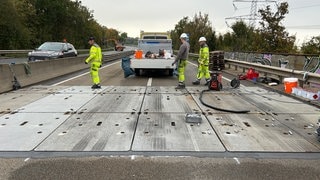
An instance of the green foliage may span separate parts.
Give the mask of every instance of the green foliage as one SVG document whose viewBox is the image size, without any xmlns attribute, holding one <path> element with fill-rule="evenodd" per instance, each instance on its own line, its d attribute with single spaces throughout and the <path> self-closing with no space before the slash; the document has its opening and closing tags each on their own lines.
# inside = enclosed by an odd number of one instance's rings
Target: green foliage
<svg viewBox="0 0 320 180">
<path fill-rule="evenodd" d="M 37 47 L 44 42 L 49 41 L 61 41 L 65 38 L 69 42 L 74 44 L 76 48 L 88 48 L 88 36 L 94 36 L 98 44 L 103 45 L 104 41 L 108 38 L 108 34 L 112 34 L 112 38 L 116 38 L 119 39 L 119 32 L 111 29 L 112 33 L 110 33 L 108 28 L 101 26 L 93 17 L 93 11 L 91 11 L 86 7 L 81 4 L 81 1 L 75 0 L 3 0 L 0 4 L 1 13 L 0 16 L 0 49 L 31 49 Z M 11 18 L 7 18 L 9 14 Z"/>
<path fill-rule="evenodd" d="M 211 52 L 213 50 L 215 49 L 216 42 L 215 33 L 209 20 L 208 14 L 201 15 L 201 11 L 199 14 L 195 14 L 194 18 L 191 20 L 187 17 L 185 17 L 181 20 L 175 25 L 175 29 L 171 32 L 171 37 L 173 40 L 173 45 L 174 49 L 179 49 L 179 47 L 181 43 L 179 38 L 182 33 L 186 33 L 189 35 L 190 51 L 190 52 L 197 53 L 200 49 L 198 41 L 200 37 L 204 36 L 207 40 L 207 43 Z"/>
<path fill-rule="evenodd" d="M 15 6 L 13 2 L 10 0 L 3 0 L 0 4 L 1 13 L 0 14 L 0 49 L 6 49 L 23 48 L 27 46 L 28 44 L 29 37 L 29 33 L 25 27 L 24 27 L 18 14 L 15 10 Z"/>
<path fill-rule="evenodd" d="M 288 3 L 286 2 L 282 2 L 278 7 L 277 11 L 276 12 L 272 12 L 270 6 L 267 6 L 266 9 L 260 9 L 259 12 L 261 16 L 262 20 L 260 23 L 261 27 L 259 30 L 259 35 L 264 38 L 262 40 L 266 41 L 264 42 L 260 42 L 260 48 L 265 50 L 263 51 L 274 52 L 284 52 L 289 53 L 290 51 L 291 53 L 294 48 L 295 37 L 293 36 L 289 36 L 289 33 L 285 31 L 285 27 L 281 24 L 281 21 L 283 21 L 285 17 L 285 15 L 289 13 L 288 8 Z"/>
<path fill-rule="evenodd" d="M 285 14 L 289 13 L 288 10 L 288 3 L 284 2 L 285 3 L 280 3 L 276 12 L 272 12 L 272 11 L 269 5 L 264 9 L 259 10 L 262 20 L 260 23 L 261 27 L 254 29 L 253 27 L 249 26 L 242 21 L 237 21 L 231 26 L 232 32 L 228 32 L 223 35 L 219 35 L 217 39 L 217 45 L 218 49 L 222 49 L 226 51 L 239 51 L 246 52 L 244 51 L 263 52 L 280 52 L 285 53 L 296 52 L 297 48 L 294 44 L 295 40 L 295 36 L 289 36 L 289 33 L 285 31 L 285 27 L 280 23 L 285 19 Z"/>
<path fill-rule="evenodd" d="M 316 36 L 318 37 L 312 37 L 312 39 L 307 42 L 303 43 L 301 49 L 301 51 L 305 54 L 320 54 L 320 36 Z"/>
<path fill-rule="evenodd" d="M 253 36 L 254 38 L 254 32 L 252 27 L 250 27 L 242 21 L 238 21 L 231 26 L 231 28 L 233 31 L 234 32 L 230 35 L 232 40 L 229 40 L 229 45 L 232 45 L 233 47 L 233 51 L 249 51 L 253 49 L 252 44 L 253 40 L 254 42 Z M 233 44 L 230 44 L 231 43 Z"/>
</svg>

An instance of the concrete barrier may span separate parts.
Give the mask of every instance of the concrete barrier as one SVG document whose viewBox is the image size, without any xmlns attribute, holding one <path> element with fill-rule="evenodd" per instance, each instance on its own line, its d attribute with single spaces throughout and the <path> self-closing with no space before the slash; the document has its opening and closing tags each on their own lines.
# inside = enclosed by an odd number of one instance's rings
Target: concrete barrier
<svg viewBox="0 0 320 180">
<path fill-rule="evenodd" d="M 14 74 L 22 87 L 34 84 L 68 74 L 74 72 L 88 68 L 87 69 L 89 70 L 90 65 L 85 64 L 84 61 L 85 57 L 77 57 L 73 58 L 64 58 L 44 61 L 40 61 L 32 62 L 24 64 L 11 64 L 13 65 L 4 64 L 0 64 L 0 93 L 6 92 L 12 90 L 13 86 Z M 115 53 L 108 55 L 104 55 L 104 61 L 108 61 L 118 59 L 133 54 L 133 52 L 127 52 Z M 11 73 L 10 66 L 12 70 L 15 73 Z"/>
<path fill-rule="evenodd" d="M 13 79 L 13 75 L 10 70 L 10 68 L 8 64 L 3 64 L 1 65 L 0 66 L 0 93 L 5 92 L 11 90 L 12 90 L 13 82 L 12 84 Z"/>
<path fill-rule="evenodd" d="M 84 63 L 84 57 L 77 57 L 75 58 L 66 58 L 44 61 L 31 62 L 24 64 L 17 64 L 7 65 L 9 64 L 0 65 L 0 74 L 1 78 L 0 82 L 1 84 L 0 93 L 12 90 L 13 82 L 14 78 L 14 74 L 22 87 L 30 85 L 37 83 L 57 77 L 73 72 L 84 69 L 90 67 Z M 10 69 L 10 65 L 13 71 L 12 73 Z"/>
</svg>

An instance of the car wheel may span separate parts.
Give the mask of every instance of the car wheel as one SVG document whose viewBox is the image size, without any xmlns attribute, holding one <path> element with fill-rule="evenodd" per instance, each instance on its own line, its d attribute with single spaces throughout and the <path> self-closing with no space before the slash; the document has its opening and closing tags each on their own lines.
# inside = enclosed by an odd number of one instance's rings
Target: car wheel
<svg viewBox="0 0 320 180">
<path fill-rule="evenodd" d="M 135 74 L 136 76 L 140 76 L 140 69 L 135 69 Z"/>
<path fill-rule="evenodd" d="M 28 60 L 29 62 L 34 61 L 35 61 L 35 58 L 33 57 L 29 57 Z"/>
</svg>

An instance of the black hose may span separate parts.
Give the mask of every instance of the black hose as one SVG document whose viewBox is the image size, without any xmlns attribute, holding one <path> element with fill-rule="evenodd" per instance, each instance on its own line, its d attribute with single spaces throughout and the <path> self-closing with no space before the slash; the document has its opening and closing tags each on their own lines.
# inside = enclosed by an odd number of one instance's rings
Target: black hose
<svg viewBox="0 0 320 180">
<path fill-rule="evenodd" d="M 203 103 L 202 97 L 204 92 L 211 91 L 209 90 L 205 90 L 201 91 L 199 99 L 202 104 L 210 108 L 221 111 L 235 113 L 247 113 L 251 111 L 249 110 L 238 110 L 240 111 L 234 110 L 224 109 L 216 107 L 215 107 L 204 102 Z"/>
</svg>

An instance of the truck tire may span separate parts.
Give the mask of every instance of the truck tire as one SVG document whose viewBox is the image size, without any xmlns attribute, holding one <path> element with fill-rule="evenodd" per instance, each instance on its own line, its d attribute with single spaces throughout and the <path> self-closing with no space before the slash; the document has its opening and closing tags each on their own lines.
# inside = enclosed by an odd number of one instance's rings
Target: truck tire
<svg viewBox="0 0 320 180">
<path fill-rule="evenodd" d="M 134 69 L 135 73 L 136 76 L 140 76 L 140 69 Z"/>
<path fill-rule="evenodd" d="M 169 76 L 173 76 L 174 74 L 173 75 L 174 70 L 173 69 L 169 69 L 168 73 L 169 71 Z"/>
</svg>

